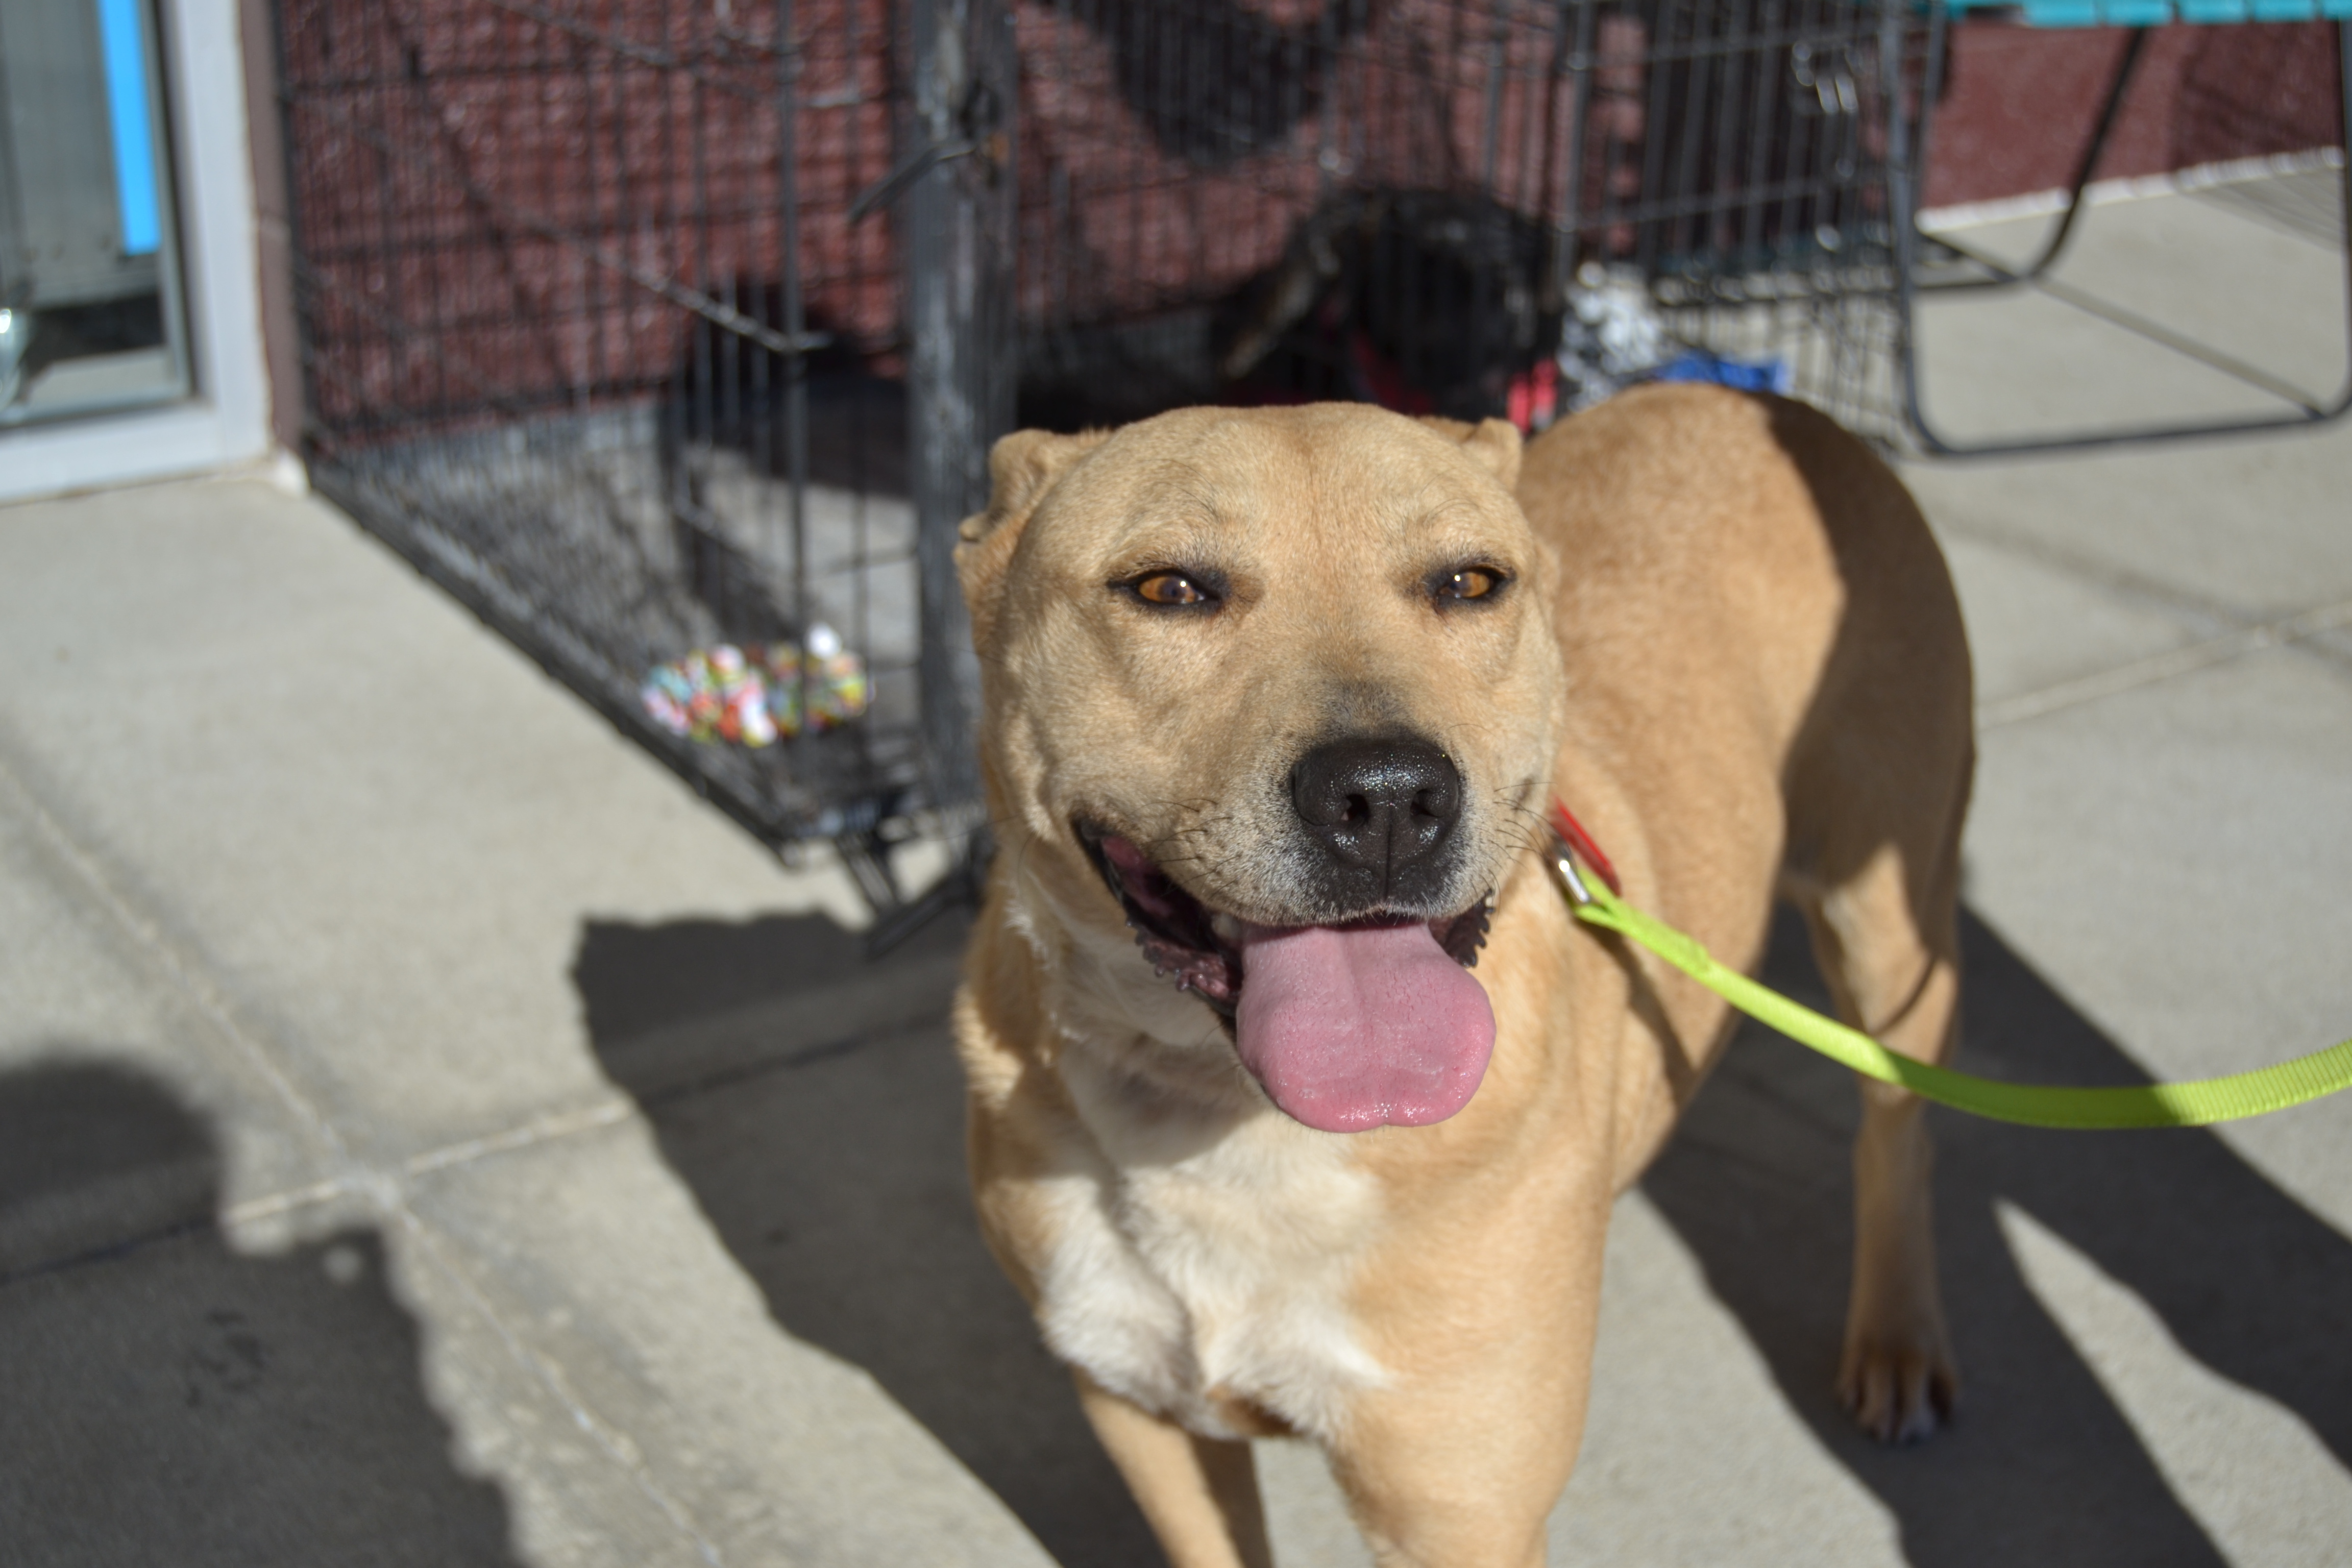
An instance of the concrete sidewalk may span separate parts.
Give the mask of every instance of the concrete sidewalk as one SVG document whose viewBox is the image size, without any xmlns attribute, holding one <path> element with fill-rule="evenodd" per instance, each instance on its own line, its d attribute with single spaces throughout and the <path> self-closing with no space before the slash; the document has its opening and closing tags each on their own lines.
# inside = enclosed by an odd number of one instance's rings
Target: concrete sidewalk
<svg viewBox="0 0 2352 1568">
<path fill-rule="evenodd" d="M 856 961 L 854 897 L 825 868 L 790 873 L 330 508 L 245 481 L 173 485 L 0 510 L 0 1336 L 13 1351 L 0 1419 L 0 1558 L 41 1563 L 1125 1564 L 1154 1560 L 1142 1526 L 973 1231 L 962 1189 L 960 1089 L 941 1024 L 960 931 L 943 924 L 879 966 Z M 1849 1433 L 1828 1396 L 1843 1305 L 1849 1082 L 1760 1032 L 1741 1040 L 1665 1159 L 1619 1208 L 1586 1456 L 1552 1526 L 1558 1563 L 2323 1563 L 2352 1538 L 2352 1103 L 2327 1103 L 2218 1132 L 2069 1137 L 1942 1120 L 1938 1216 L 1967 1402 L 1959 1425 L 1922 1449 L 1883 1452 Z M 2352 1026 L 2352 428 L 2330 433 L 1910 472 L 1958 573 L 1977 649 L 1984 731 L 1969 863 L 1967 1068 L 2050 1081 L 2207 1076 L 2319 1047 Z M 2261 266 L 2245 344 L 2314 384 L 2342 285 L 2244 213 L 2179 196 L 2094 214 L 2070 282 L 2235 331 L 2213 279 Z M 2102 394 L 2102 362 L 2141 411 L 2227 405 L 2220 390 L 2023 300 L 1934 323 L 1938 412 L 1980 430 L 2069 413 Z M 1262 1453 L 1285 1568 L 1366 1560 L 1312 1455 L 1271 1444 Z M 1810 990 L 1801 943 L 1782 942 L 1773 977 Z"/>
</svg>

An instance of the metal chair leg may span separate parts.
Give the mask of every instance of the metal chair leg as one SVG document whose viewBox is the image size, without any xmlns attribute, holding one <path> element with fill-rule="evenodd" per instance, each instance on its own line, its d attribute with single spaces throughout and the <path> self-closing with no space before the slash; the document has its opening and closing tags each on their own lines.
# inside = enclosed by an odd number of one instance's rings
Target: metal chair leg
<svg viewBox="0 0 2352 1568">
<path fill-rule="evenodd" d="M 1897 260 L 1896 366 L 1906 420 L 1925 451 L 1933 456 L 1957 458 L 1996 457 L 2072 450 L 2323 426 L 2352 413 L 2352 326 L 2347 326 L 2346 384 L 2329 403 L 2301 405 L 2293 413 L 2241 419 L 2183 423 L 2113 431 L 1973 442 L 1948 438 L 1928 421 L 1921 404 L 1916 336 L 1919 235 L 1916 221 L 1928 144 L 1928 102 L 1939 76 L 1948 17 L 1937 5 L 1931 24 L 1928 99 L 1923 99 L 1916 155 L 1892 174 Z M 2086 180 L 2137 62 L 2137 47 L 2127 51 L 2102 112 L 2102 126 L 2079 173 L 2066 218 L 2032 269 L 1980 283 L 1994 286 L 2032 282 L 2054 259 L 2069 237 Z M 2352 26 L 2338 22 L 2339 132 L 2352 147 Z M 2217 359 L 2158 330 L 2153 339 L 2212 364 Z M 2352 323 L 2352 236 L 2347 237 L 2345 258 L 2347 323 Z M 2352 160 L 2348 158 L 2340 181 L 2347 221 L 2352 221 Z"/>
<path fill-rule="evenodd" d="M 2039 279 L 2058 259 L 2070 241 L 2084 204 L 2085 192 L 2104 155 L 2105 148 L 2135 77 L 2149 35 L 2146 28 L 2133 28 L 2116 66 L 2091 136 L 2071 180 L 2067 201 L 2057 225 L 2038 256 L 2021 268 L 2015 268 L 1947 240 L 1938 243 L 1990 273 L 1990 277 L 1941 281 L 1922 286 L 1933 291 L 2010 287 Z"/>
</svg>

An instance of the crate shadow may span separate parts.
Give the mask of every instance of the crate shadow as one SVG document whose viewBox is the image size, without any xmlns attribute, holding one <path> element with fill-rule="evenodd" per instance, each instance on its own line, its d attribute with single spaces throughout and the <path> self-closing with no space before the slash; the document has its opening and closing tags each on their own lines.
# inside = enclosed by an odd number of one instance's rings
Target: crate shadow
<svg viewBox="0 0 2352 1568">
<path fill-rule="evenodd" d="M 589 924 L 573 970 L 593 1041 L 607 1072 L 640 1100 L 670 1167 L 686 1182 L 727 1247 L 763 1291 L 774 1319 L 793 1335 L 861 1368 L 1008 1506 L 1055 1560 L 1072 1568 L 1118 1568 L 1158 1560 L 1157 1548 L 1124 1486 L 1086 1425 L 1069 1380 L 980 1239 L 965 1175 L 963 1086 L 945 1023 L 966 927 L 960 917 L 941 917 L 881 962 L 864 963 L 857 936 L 820 917 L 773 917 L 742 923 Z"/>
</svg>

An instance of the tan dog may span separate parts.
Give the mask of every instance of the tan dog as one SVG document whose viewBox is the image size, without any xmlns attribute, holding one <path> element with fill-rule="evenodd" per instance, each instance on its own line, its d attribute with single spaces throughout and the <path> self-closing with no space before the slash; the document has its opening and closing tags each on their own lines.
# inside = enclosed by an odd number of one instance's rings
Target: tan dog
<svg viewBox="0 0 2352 1568">
<path fill-rule="evenodd" d="M 1972 765 L 1969 667 L 1941 555 L 1900 483 L 1858 443 L 1805 406 L 1700 387 L 1633 392 L 1521 446 L 1511 426 L 1417 422 L 1362 406 L 1181 411 L 1109 434 L 1010 436 L 994 451 L 992 508 L 965 524 L 960 563 L 984 676 L 983 763 L 1001 848 L 957 1005 L 977 1201 L 990 1245 L 1076 1375 L 1087 1413 L 1180 1568 L 1268 1561 L 1246 1437 L 1295 1433 L 1319 1443 L 1383 1563 L 1534 1564 L 1580 1436 L 1611 1202 L 1655 1153 L 1730 1029 L 1725 1005 L 1660 963 L 1574 922 L 1541 863 L 1543 808 L 1557 793 L 1613 858 L 1630 899 L 1744 966 L 1759 958 L 1776 890 L 1801 907 L 1843 1016 L 1907 1055 L 1941 1060 L 1953 1042 L 1958 845 Z M 1927 1136 L 1912 1098 L 1867 1084 L 1856 1154 L 1858 1241 L 1841 1393 L 1864 1425 L 1885 1439 L 1924 1436 L 1953 1397 L 1929 1230 Z"/>
</svg>

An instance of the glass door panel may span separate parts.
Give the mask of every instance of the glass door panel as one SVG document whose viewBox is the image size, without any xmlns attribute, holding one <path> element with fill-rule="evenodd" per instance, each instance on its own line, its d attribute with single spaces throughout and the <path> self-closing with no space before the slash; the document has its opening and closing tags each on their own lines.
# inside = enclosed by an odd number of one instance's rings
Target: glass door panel
<svg viewBox="0 0 2352 1568">
<path fill-rule="evenodd" d="M 0 427 L 176 400 L 192 390 L 179 283 L 168 122 L 160 79 L 156 18 L 147 0 L 0 0 Z"/>
</svg>

